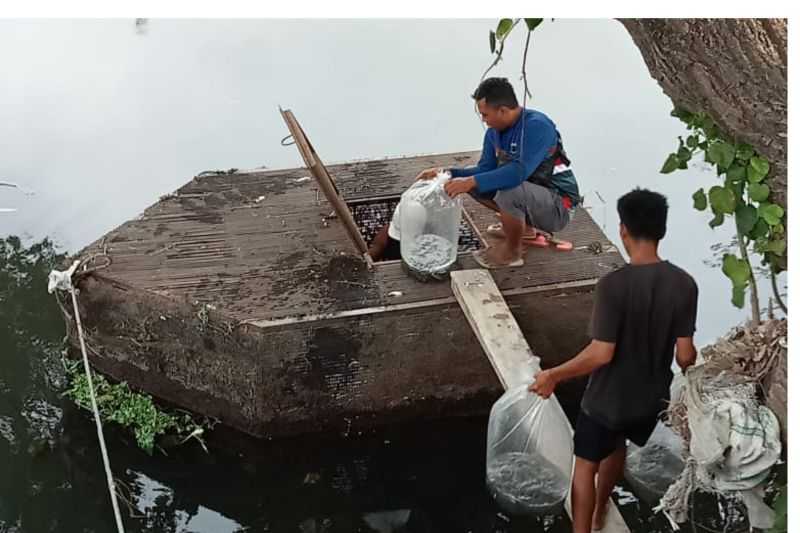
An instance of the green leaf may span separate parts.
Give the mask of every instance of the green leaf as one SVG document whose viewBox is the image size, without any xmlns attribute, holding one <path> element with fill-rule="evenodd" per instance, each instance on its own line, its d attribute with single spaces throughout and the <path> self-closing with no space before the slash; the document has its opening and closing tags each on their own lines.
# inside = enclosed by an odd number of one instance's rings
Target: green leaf
<svg viewBox="0 0 800 533">
<path fill-rule="evenodd" d="M 692 149 L 696 148 L 698 146 L 699 138 L 697 135 L 692 135 L 687 138 L 686 143 L 687 146 Z"/>
<path fill-rule="evenodd" d="M 674 108 L 670 114 L 675 117 L 680 119 L 683 122 L 687 124 L 692 124 L 695 115 L 689 111 L 684 109 L 678 108 Z"/>
<path fill-rule="evenodd" d="M 706 137 L 710 139 L 717 137 L 718 130 L 712 118 L 704 115 L 699 124 L 700 127 L 703 131 Z"/>
<path fill-rule="evenodd" d="M 748 186 L 748 192 L 751 199 L 756 202 L 762 202 L 766 201 L 769 195 L 770 191 L 769 186 L 763 183 L 754 183 L 750 182 Z"/>
<path fill-rule="evenodd" d="M 781 223 L 785 211 L 778 205 L 770 203 L 761 203 L 758 208 L 758 215 L 765 220 L 771 227 Z"/>
<path fill-rule="evenodd" d="M 660 172 L 664 174 L 668 174 L 674 171 L 679 168 L 680 161 L 676 154 L 671 153 L 667 158 L 660 171 Z"/>
<path fill-rule="evenodd" d="M 725 254 L 723 257 L 723 262 L 722 269 L 724 274 L 733 282 L 734 286 L 746 286 L 750 278 L 750 269 L 746 261 L 732 254 Z"/>
<path fill-rule="evenodd" d="M 780 235 L 785 233 L 785 229 L 783 225 L 779 223 L 772 227 L 773 234 L 777 234 Z"/>
<path fill-rule="evenodd" d="M 748 180 L 752 183 L 757 183 L 763 180 L 769 172 L 769 162 L 765 159 L 757 156 L 750 158 L 747 170 Z"/>
<path fill-rule="evenodd" d="M 496 35 L 494 31 L 490 31 L 489 39 L 490 45 L 490 50 L 494 55 L 496 48 Z"/>
<path fill-rule="evenodd" d="M 741 234 L 746 235 L 753 229 L 759 217 L 756 208 L 751 205 L 742 205 L 737 207 L 735 213 L 736 224 L 738 230 Z"/>
<path fill-rule="evenodd" d="M 736 164 L 732 164 L 726 171 L 726 175 L 728 179 L 735 182 L 744 180 L 746 176 L 746 167 Z"/>
<path fill-rule="evenodd" d="M 754 228 L 748 233 L 748 237 L 752 240 L 756 240 L 769 234 L 769 226 L 763 218 L 759 218 L 754 226 Z"/>
<path fill-rule="evenodd" d="M 737 201 L 737 205 L 743 205 L 744 189 L 744 181 L 737 181 L 733 182 L 727 179 L 724 186 L 732 190 Z"/>
<path fill-rule="evenodd" d="M 750 159 L 755 153 L 753 147 L 748 144 L 744 143 L 738 143 L 736 150 L 736 159 L 741 161 L 747 163 Z"/>
<path fill-rule="evenodd" d="M 533 31 L 538 25 L 542 23 L 543 19 L 541 18 L 527 18 L 523 20 L 525 20 L 527 27 L 529 31 Z"/>
<path fill-rule="evenodd" d="M 513 20 L 509 18 L 504 18 L 499 21 L 496 31 L 496 37 L 501 41 L 505 39 L 513 26 Z"/>
<path fill-rule="evenodd" d="M 787 260 L 786 256 L 776 256 L 773 254 L 768 253 L 765 257 L 766 261 L 770 264 L 771 268 L 774 270 L 776 274 L 786 271 L 787 267 Z"/>
<path fill-rule="evenodd" d="M 709 156 L 712 162 L 716 164 L 724 170 L 727 170 L 733 162 L 735 155 L 735 148 L 729 143 L 723 141 L 719 141 L 711 145 L 708 150 Z"/>
<path fill-rule="evenodd" d="M 736 307 L 740 309 L 744 308 L 745 296 L 745 292 L 746 286 L 733 286 L 732 291 L 732 296 L 731 303 Z"/>
<path fill-rule="evenodd" d="M 707 198 L 704 190 L 700 187 L 692 196 L 694 203 L 694 208 L 700 211 L 705 210 L 707 206 Z"/>
<path fill-rule="evenodd" d="M 708 195 L 711 206 L 714 213 L 718 213 L 733 214 L 736 206 L 736 200 L 733 190 L 719 186 L 714 186 L 709 191 Z"/>
<path fill-rule="evenodd" d="M 692 151 L 683 146 L 681 146 L 678 150 L 677 155 L 678 159 L 684 162 L 689 161 L 692 157 Z"/>
<path fill-rule="evenodd" d="M 744 308 L 744 290 L 748 287 L 745 285 L 739 286 L 735 285 L 733 287 L 733 294 L 731 298 L 731 303 L 740 309 Z"/>
<path fill-rule="evenodd" d="M 699 148 L 704 151 L 706 151 L 708 147 L 708 143 L 707 141 L 703 141 L 698 144 L 698 148 Z"/>
<path fill-rule="evenodd" d="M 721 225 L 724 221 L 724 215 L 720 213 L 716 213 L 714 217 L 709 223 L 709 225 L 712 229 Z"/>
<path fill-rule="evenodd" d="M 785 239 L 777 239 L 769 241 L 766 247 L 766 251 L 771 252 L 779 256 L 783 256 L 786 250 L 786 246 L 787 244 Z"/>
</svg>

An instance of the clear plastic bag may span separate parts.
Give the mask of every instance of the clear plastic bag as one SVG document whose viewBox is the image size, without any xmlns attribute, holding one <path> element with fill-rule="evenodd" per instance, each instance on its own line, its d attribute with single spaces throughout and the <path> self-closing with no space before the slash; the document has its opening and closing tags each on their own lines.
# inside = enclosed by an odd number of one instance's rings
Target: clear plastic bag
<svg viewBox="0 0 800 533">
<path fill-rule="evenodd" d="M 401 256 L 405 267 L 412 275 L 422 280 L 429 278 L 443 278 L 457 259 L 459 232 L 462 204 L 459 198 L 450 198 L 444 190 L 444 185 L 451 176 L 448 172 L 440 172 L 434 180 L 418 180 L 402 195 L 398 208 Z"/>
<path fill-rule="evenodd" d="M 487 486 L 499 506 L 506 512 L 513 515 L 552 514 L 560 513 L 569 490 L 573 463 L 572 435 L 567 421 L 553 397 L 546 400 L 527 390 L 527 384 L 522 384 L 508 390 L 493 406 L 490 416 L 487 437 Z"/>
<path fill-rule="evenodd" d="M 663 423 L 659 422 L 650 438 L 643 448 L 630 443 L 627 450 L 625 468 L 625 478 L 630 484 L 635 494 L 647 503 L 658 502 L 672 483 L 676 480 L 683 470 L 684 464 L 682 457 L 684 445 L 683 440 L 673 431 Z"/>
</svg>

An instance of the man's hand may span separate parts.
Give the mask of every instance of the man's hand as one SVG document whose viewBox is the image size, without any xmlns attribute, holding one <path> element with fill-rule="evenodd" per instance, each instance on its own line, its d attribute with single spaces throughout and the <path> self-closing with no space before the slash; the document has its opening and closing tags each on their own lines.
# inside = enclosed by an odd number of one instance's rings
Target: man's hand
<svg viewBox="0 0 800 533">
<path fill-rule="evenodd" d="M 435 178 L 438 173 L 445 169 L 438 167 L 436 168 L 431 168 L 421 171 L 415 179 L 416 180 L 429 180 Z"/>
<path fill-rule="evenodd" d="M 552 369 L 540 371 L 535 377 L 535 381 L 528 387 L 529 392 L 533 392 L 546 399 L 550 397 L 558 383 L 557 378 Z"/>
<path fill-rule="evenodd" d="M 470 177 L 466 178 L 460 178 L 450 179 L 444 186 L 444 190 L 450 197 L 454 197 L 464 193 L 468 193 L 476 187 L 476 183 L 474 177 Z"/>
</svg>

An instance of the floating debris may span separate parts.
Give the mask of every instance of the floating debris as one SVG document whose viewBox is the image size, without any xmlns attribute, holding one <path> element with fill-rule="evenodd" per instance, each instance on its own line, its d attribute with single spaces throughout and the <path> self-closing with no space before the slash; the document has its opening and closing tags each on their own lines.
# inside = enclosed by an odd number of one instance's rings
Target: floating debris
<svg viewBox="0 0 800 533">
<path fill-rule="evenodd" d="M 320 473 L 308 472 L 303 480 L 303 484 L 314 484 L 318 482 L 321 478 Z"/>
</svg>

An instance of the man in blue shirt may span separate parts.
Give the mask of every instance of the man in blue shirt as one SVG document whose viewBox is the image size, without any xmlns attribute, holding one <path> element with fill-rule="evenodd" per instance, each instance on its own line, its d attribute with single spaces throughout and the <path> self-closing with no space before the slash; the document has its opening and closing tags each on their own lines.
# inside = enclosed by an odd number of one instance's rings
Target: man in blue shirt
<svg viewBox="0 0 800 533">
<path fill-rule="evenodd" d="M 448 169 L 454 177 L 444 187 L 450 196 L 468 193 L 485 206 L 499 213 L 501 224 L 489 226 L 487 232 L 503 239 L 500 244 L 475 253 L 475 260 L 486 268 L 523 265 L 523 244 L 548 247 L 551 234 L 564 228 L 571 218 L 574 209 L 581 201 L 578 187 L 562 145 L 560 136 L 553 122 L 544 113 L 520 107 L 512 86 L 506 78 L 488 78 L 482 82 L 472 96 L 488 129 L 485 134 L 481 158 L 475 167 Z M 422 171 L 416 179 L 432 179 L 440 169 L 435 168 Z M 560 243 L 558 249 L 571 249 L 570 243 Z"/>
</svg>

